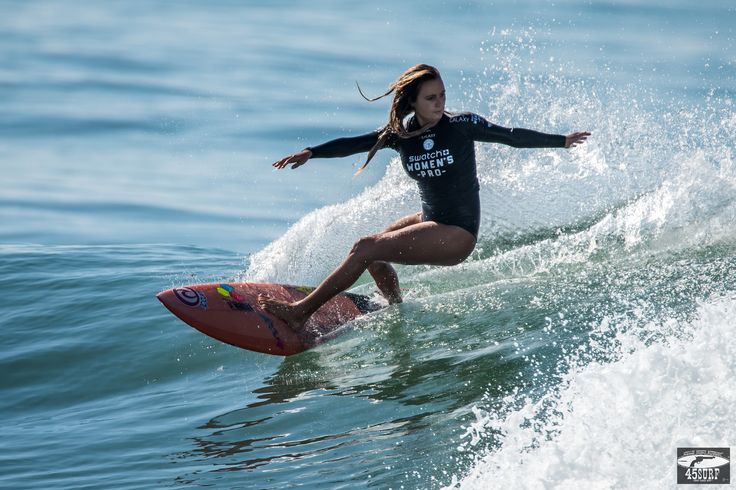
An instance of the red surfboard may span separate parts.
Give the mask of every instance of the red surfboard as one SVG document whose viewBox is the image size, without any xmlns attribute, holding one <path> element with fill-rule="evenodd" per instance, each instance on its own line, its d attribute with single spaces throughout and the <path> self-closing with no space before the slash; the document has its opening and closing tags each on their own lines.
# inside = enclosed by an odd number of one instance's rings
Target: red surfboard
<svg viewBox="0 0 736 490">
<path fill-rule="evenodd" d="M 324 305 L 310 317 L 304 329 L 296 334 L 284 321 L 259 307 L 257 301 L 258 294 L 264 293 L 276 299 L 291 302 L 299 300 L 311 292 L 313 288 L 298 286 L 264 283 L 213 283 L 174 288 L 160 292 L 156 297 L 178 318 L 203 333 L 218 340 L 244 349 L 276 355 L 286 356 L 299 353 L 334 337 L 344 324 L 366 313 L 378 310 L 381 306 L 373 302 L 366 296 L 348 293 L 341 293 Z"/>
</svg>

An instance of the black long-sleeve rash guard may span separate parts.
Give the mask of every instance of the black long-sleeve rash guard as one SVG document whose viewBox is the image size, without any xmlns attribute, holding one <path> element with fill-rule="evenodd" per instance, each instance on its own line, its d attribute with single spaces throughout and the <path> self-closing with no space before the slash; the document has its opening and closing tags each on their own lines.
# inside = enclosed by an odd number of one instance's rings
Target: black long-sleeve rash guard
<svg viewBox="0 0 736 490">
<path fill-rule="evenodd" d="M 474 141 L 500 143 L 519 148 L 565 147 L 565 136 L 548 134 L 520 128 L 512 129 L 493 124 L 477 114 L 470 113 L 446 114 L 436 125 L 413 137 L 404 139 L 392 134 L 385 145 L 399 152 L 404 170 L 418 185 L 422 202 L 423 220 L 461 226 L 477 237 L 480 220 L 479 186 L 477 175 Z M 313 158 L 343 157 L 369 151 L 377 142 L 381 131 L 377 130 L 363 135 L 336 139 L 311 148 Z M 416 118 L 412 116 L 407 128 L 410 132 L 419 128 Z"/>
</svg>

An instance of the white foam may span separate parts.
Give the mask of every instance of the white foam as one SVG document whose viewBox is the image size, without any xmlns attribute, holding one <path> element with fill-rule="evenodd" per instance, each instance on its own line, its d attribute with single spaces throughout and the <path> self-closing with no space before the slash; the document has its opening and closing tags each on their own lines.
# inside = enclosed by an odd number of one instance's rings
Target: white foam
<svg viewBox="0 0 736 490">
<path fill-rule="evenodd" d="M 387 169 L 386 174 L 377 184 L 344 203 L 318 209 L 308 214 L 291 227 L 285 234 L 251 257 L 249 266 L 242 280 L 291 283 L 296 284 L 317 284 L 335 268 L 349 251 L 352 245 L 359 237 L 376 233 L 395 220 L 418 210 L 418 193 L 414 185 L 404 173 L 397 159 L 393 159 Z"/>
<path fill-rule="evenodd" d="M 499 280 L 545 272 L 560 264 L 584 263 L 597 254 L 628 256 L 642 249 L 675 251 L 693 247 L 703 247 L 721 243 L 733 243 L 736 239 L 736 231 L 732 225 L 736 218 L 736 174 L 731 160 L 722 160 L 718 166 L 701 151 L 692 155 L 680 155 L 671 164 L 669 175 L 655 188 L 619 208 L 605 214 L 596 222 L 578 232 L 554 234 L 548 238 L 493 254 L 479 253 L 477 257 L 457 268 L 433 268 L 416 272 L 412 278 L 416 281 L 432 281 L 455 282 L 459 288 L 492 283 Z M 489 246 L 481 243 L 478 248 Z"/>
<path fill-rule="evenodd" d="M 478 410 L 478 420 L 469 430 L 476 442 L 494 430 L 504 434 L 501 447 L 482 457 L 468 474 L 453 487 L 466 489 L 509 488 L 554 488 L 577 489 L 606 488 L 668 488 L 676 485 L 676 447 L 730 447 L 736 439 L 736 338 L 733 334 L 733 320 L 736 316 L 736 298 L 723 298 L 700 305 L 694 320 L 687 322 L 670 320 L 648 325 L 646 330 L 668 333 L 669 342 L 644 345 L 634 333 L 619 335 L 621 359 L 610 363 L 590 363 L 569 372 L 565 377 L 562 391 L 534 403 L 530 402 L 500 419 Z M 549 403 L 554 405 L 555 414 L 541 423 L 529 425 L 529 421 L 539 421 L 541 412 L 550 414 Z M 602 326 L 607 329 L 621 327 L 607 321 Z"/>
</svg>

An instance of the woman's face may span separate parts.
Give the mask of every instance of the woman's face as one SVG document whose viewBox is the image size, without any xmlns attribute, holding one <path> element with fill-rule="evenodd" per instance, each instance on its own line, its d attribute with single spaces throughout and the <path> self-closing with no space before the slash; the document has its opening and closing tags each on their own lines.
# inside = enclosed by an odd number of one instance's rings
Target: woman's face
<svg viewBox="0 0 736 490">
<path fill-rule="evenodd" d="M 424 81 L 420 87 L 416 101 L 411 104 L 417 117 L 420 126 L 436 123 L 440 120 L 444 112 L 445 106 L 445 88 L 441 79 Z"/>
</svg>

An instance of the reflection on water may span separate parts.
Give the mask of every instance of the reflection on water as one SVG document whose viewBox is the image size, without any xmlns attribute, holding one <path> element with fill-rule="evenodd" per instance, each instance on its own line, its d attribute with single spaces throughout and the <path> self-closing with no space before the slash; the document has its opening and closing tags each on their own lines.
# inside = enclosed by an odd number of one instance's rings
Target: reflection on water
<svg viewBox="0 0 736 490">
<path fill-rule="evenodd" d="M 383 311 L 358 321 L 351 332 L 318 349 L 284 359 L 275 373 L 264 380 L 265 385 L 253 391 L 259 399 L 242 408 L 214 417 L 199 429 L 203 434 L 194 439 L 195 449 L 181 455 L 184 459 L 204 461 L 216 467 L 213 472 L 243 470 L 260 481 L 264 467 L 269 471 L 312 472 L 311 482 L 321 473 L 339 481 L 354 481 L 370 476 L 372 482 L 396 482 L 406 477 L 406 466 L 408 457 L 420 473 L 428 477 L 455 463 L 455 449 L 461 435 L 457 421 L 472 418 L 471 407 L 491 386 L 494 393 L 510 391 L 515 381 L 514 374 L 527 368 L 523 359 L 513 355 L 514 347 L 509 341 L 497 344 L 486 324 L 454 314 L 441 314 L 432 305 L 410 302 Z M 379 475 L 367 475 L 365 468 L 383 468 Z M 476 346 L 481 343 L 489 344 L 484 353 L 479 353 Z M 508 335 L 505 329 L 499 329 L 498 339 Z M 198 475 L 209 480 L 213 475 Z"/>
<path fill-rule="evenodd" d="M 696 271 L 725 280 L 733 266 L 720 248 L 712 253 L 702 250 L 647 255 L 636 261 L 618 262 L 613 258 L 584 268 L 575 263 L 561 265 L 537 275 L 413 299 L 359 319 L 346 334 L 309 352 L 286 358 L 253 392 L 258 399 L 241 408 L 216 416 L 200 427 L 192 450 L 181 454 L 182 459 L 208 464 L 213 470 L 195 476 L 197 480 L 211 481 L 218 472 L 240 470 L 251 479 L 267 487 L 270 472 L 291 472 L 293 478 L 334 483 L 369 479 L 375 485 L 440 478 L 444 469 L 468 465 L 456 448 L 464 443 L 462 427 L 475 418 L 472 409 L 480 398 L 500 408 L 503 396 L 521 391 L 532 397 L 547 392 L 559 379 L 568 353 L 586 343 L 592 327 L 607 315 L 625 315 L 643 296 L 660 310 L 688 315 L 694 297 L 720 290 L 723 284 L 708 285 L 695 281 Z M 673 296 L 665 287 L 643 290 L 639 285 L 662 283 L 678 289 L 680 296 Z M 480 443 L 491 448 L 501 440 L 491 434 Z M 494 310 L 471 308 L 470 304 L 493 304 Z"/>
</svg>

